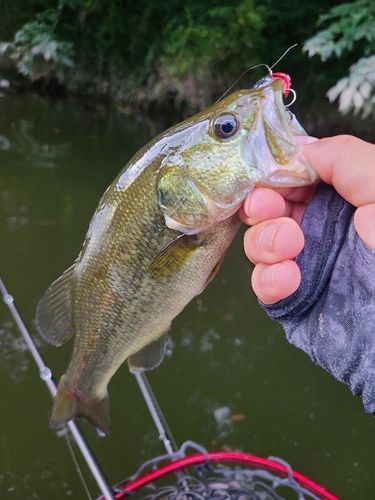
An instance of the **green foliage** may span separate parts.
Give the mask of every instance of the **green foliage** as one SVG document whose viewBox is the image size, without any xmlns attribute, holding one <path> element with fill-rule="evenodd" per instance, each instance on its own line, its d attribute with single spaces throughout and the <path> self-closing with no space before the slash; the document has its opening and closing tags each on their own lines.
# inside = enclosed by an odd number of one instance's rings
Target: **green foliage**
<svg viewBox="0 0 375 500">
<path fill-rule="evenodd" d="M 6 42 L 0 43 L 0 55 L 6 55 L 15 62 L 19 72 L 24 75 L 29 77 L 33 80 L 37 79 L 43 76 L 50 75 L 52 71 L 62 67 L 71 67 L 74 65 L 71 57 L 73 53 L 72 44 L 68 42 L 58 40 L 55 35 L 54 30 L 60 12 L 49 8 L 48 10 L 36 16 L 36 20 L 25 24 L 22 29 L 16 32 L 13 42 Z"/>
<path fill-rule="evenodd" d="M 339 110 L 343 115 L 353 110 L 355 115 L 362 111 L 362 117 L 365 118 L 375 111 L 375 56 L 370 56 L 365 58 L 361 58 L 354 64 L 350 68 L 348 76 L 341 79 L 326 93 L 331 103 L 339 97 Z"/>
<path fill-rule="evenodd" d="M 330 11 L 319 18 L 318 26 L 330 22 L 326 29 L 320 31 L 306 42 L 303 50 L 307 52 L 309 56 L 319 55 L 322 61 L 325 61 L 333 56 L 340 58 L 347 52 L 358 50 L 366 57 L 362 57 L 354 64 L 350 66 L 348 76 L 340 79 L 326 94 L 331 102 L 339 97 L 339 109 L 341 113 L 345 114 L 352 110 L 356 113 L 363 111 L 363 118 L 375 112 L 375 56 L 371 56 L 375 51 L 375 2 L 371 0 L 358 0 L 351 3 L 346 3 L 333 7 Z"/>
<path fill-rule="evenodd" d="M 253 0 L 241 0 L 233 5 L 224 0 L 186 3 L 180 15 L 173 17 L 163 30 L 159 55 L 154 53 L 154 60 L 158 61 L 156 70 L 157 80 L 154 92 L 166 98 L 173 96 L 174 103 L 183 107 L 188 103 L 190 108 L 197 109 L 211 104 L 214 96 L 219 97 L 243 70 L 260 62 L 258 48 L 264 40 L 261 34 L 264 24 L 260 9 L 255 9 Z"/>
<path fill-rule="evenodd" d="M 220 72 L 224 69 L 229 70 L 242 68 L 258 62 L 258 54 L 254 51 L 254 47 L 261 42 L 262 38 L 260 33 L 264 25 L 261 15 L 255 9 L 252 0 L 243 0 L 232 6 L 224 2 L 220 5 L 215 4 L 210 8 L 203 10 L 192 7 L 186 7 L 184 15 L 172 21 L 166 29 L 165 54 L 161 59 L 171 72 L 178 75 L 182 75 L 190 71 L 197 71 L 197 61 L 199 61 L 199 71 L 206 75 L 210 72 Z"/>
<path fill-rule="evenodd" d="M 9 8 L 8 22 L 15 28 L 9 38 L 2 38 L 0 18 L 0 40 L 14 37 L 14 41 L 1 44 L 0 51 L 6 53 L 17 65 L 18 71 L 34 79 L 55 77 L 67 88 L 78 93 L 105 96 L 128 103 L 155 104 L 171 103 L 189 113 L 209 104 L 229 87 L 245 69 L 260 63 L 272 64 L 293 44 L 302 42 L 312 35 L 317 17 L 337 4 L 337 0 L 289 0 L 286 4 L 276 0 L 239 0 L 235 3 L 227 0 L 86 0 L 29 0 L 26 17 Z M 299 46 L 291 51 L 275 69 L 290 72 L 298 87 L 299 95 L 298 104 L 310 102 L 312 93 L 318 99 L 322 83 L 329 81 L 330 86 L 338 78 L 337 74 L 316 69 L 318 65 L 314 60 L 308 64 Z M 250 85 L 266 72 L 261 68 L 250 72 L 240 82 L 241 87 Z M 0 0 L 9 4 L 22 6 L 26 0 Z"/>
<path fill-rule="evenodd" d="M 318 27 L 330 21 L 330 23 L 327 28 L 320 31 L 306 42 L 303 49 L 307 51 L 309 56 L 320 55 L 323 62 L 334 55 L 341 57 L 344 51 L 352 51 L 356 42 L 363 41 L 364 55 L 368 55 L 374 51 L 375 47 L 375 2 L 372 0 L 357 0 L 356 2 L 343 4 L 333 7 L 328 13 L 321 15 L 318 22 Z"/>
</svg>

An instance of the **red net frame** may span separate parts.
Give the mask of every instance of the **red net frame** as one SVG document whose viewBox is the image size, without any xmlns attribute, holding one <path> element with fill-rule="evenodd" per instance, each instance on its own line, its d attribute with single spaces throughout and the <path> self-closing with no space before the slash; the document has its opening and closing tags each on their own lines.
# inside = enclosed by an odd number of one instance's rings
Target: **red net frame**
<svg viewBox="0 0 375 500">
<path fill-rule="evenodd" d="M 230 452 L 222 451 L 220 452 L 209 452 L 207 456 L 201 453 L 187 456 L 166 464 L 141 476 L 123 483 L 117 486 L 115 496 L 115 500 L 121 500 L 126 498 L 133 493 L 161 478 L 184 468 L 203 464 L 208 461 L 210 464 L 215 462 L 226 463 L 233 463 L 240 465 L 258 469 L 266 470 L 281 477 L 286 477 L 291 476 L 303 488 L 314 495 L 320 500 L 338 500 L 340 499 L 318 484 L 302 474 L 289 468 L 285 465 L 270 459 L 261 458 L 254 455 L 236 452 Z M 105 500 L 103 496 L 99 500 Z"/>
</svg>

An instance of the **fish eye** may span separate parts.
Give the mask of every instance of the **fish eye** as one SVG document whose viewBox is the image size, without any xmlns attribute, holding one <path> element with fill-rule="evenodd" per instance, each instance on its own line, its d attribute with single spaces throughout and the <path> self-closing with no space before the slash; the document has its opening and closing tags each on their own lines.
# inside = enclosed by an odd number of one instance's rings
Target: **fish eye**
<svg viewBox="0 0 375 500">
<path fill-rule="evenodd" d="M 220 116 L 215 120 L 214 125 L 214 130 L 216 135 L 220 138 L 224 139 L 229 138 L 235 135 L 238 130 L 239 126 L 239 122 L 236 116 L 231 114 L 225 114 Z"/>
</svg>

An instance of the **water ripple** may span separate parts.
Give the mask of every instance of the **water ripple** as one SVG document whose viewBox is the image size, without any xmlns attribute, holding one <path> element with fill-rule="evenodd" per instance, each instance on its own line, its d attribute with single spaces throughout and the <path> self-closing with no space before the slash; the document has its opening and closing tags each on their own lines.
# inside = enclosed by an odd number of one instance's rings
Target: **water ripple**
<svg viewBox="0 0 375 500">
<path fill-rule="evenodd" d="M 27 346 L 23 339 L 16 334 L 16 325 L 11 321 L 4 321 L 0 326 L 0 366 L 1 370 L 9 375 L 11 379 L 18 382 L 22 380 L 30 365 L 30 361 L 26 353 L 28 350 Z"/>
</svg>

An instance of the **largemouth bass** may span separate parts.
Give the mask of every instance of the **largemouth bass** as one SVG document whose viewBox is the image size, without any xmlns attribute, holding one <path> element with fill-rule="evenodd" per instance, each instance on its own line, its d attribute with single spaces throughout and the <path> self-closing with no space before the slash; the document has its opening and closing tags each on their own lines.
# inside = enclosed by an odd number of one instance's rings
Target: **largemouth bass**
<svg viewBox="0 0 375 500">
<path fill-rule="evenodd" d="M 153 369 L 162 361 L 172 319 L 179 314 L 188 302 L 203 290 L 217 272 L 222 260 L 240 225 L 237 211 L 246 196 L 254 186 L 300 186 L 317 182 L 317 175 L 302 154 L 292 136 L 305 133 L 291 113 L 284 108 L 281 81 L 266 77 L 253 88 L 236 92 L 196 115 L 160 134 L 133 157 L 105 192 L 93 216 L 81 251 L 73 266 L 48 288 L 37 308 L 37 325 L 42 337 L 57 347 L 75 334 L 74 352 L 69 367 L 60 380 L 50 422 L 51 427 L 58 428 L 74 418 L 85 417 L 104 433 L 108 433 L 110 428 L 107 382 L 126 359 L 131 370 Z"/>
</svg>

